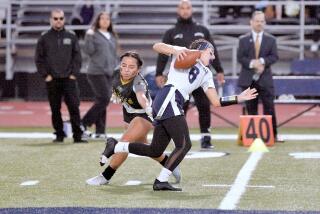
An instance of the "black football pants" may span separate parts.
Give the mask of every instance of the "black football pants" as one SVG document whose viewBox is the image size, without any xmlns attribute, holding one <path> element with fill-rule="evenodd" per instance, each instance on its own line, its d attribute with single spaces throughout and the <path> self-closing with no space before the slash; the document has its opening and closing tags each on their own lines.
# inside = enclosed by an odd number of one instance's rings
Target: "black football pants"
<svg viewBox="0 0 320 214">
<path fill-rule="evenodd" d="M 196 107 L 197 107 L 199 114 L 200 133 L 210 133 L 211 120 L 210 103 L 210 102 L 206 95 L 204 91 L 200 86 L 199 88 L 195 90 L 192 92 L 192 96 L 194 97 Z M 184 106 L 184 110 L 186 116 L 187 113 L 188 107 L 189 106 L 189 102 L 187 101 Z"/>
<path fill-rule="evenodd" d="M 166 168 L 172 171 L 177 167 L 191 148 L 191 142 L 188 128 L 187 123 L 185 117 L 181 115 L 182 116 L 177 116 L 164 120 L 160 121 L 155 127 L 152 141 L 150 145 L 139 143 L 129 143 L 129 152 L 135 154 L 143 156 L 147 156 L 152 158 L 156 158 L 161 156 L 167 147 L 171 139 L 172 139 L 175 145 L 175 149 L 173 151 L 170 155 L 164 166 Z"/>
</svg>

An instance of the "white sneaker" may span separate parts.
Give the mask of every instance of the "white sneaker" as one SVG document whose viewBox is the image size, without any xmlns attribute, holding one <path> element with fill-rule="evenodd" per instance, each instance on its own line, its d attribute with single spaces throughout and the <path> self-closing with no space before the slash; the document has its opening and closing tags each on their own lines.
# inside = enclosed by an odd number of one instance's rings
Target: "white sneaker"
<svg viewBox="0 0 320 214">
<path fill-rule="evenodd" d="M 97 140 L 106 140 L 107 139 L 107 135 L 105 134 L 100 134 L 92 133 L 90 137 L 92 138 L 90 139 Z"/>
<path fill-rule="evenodd" d="M 94 186 L 105 185 L 109 183 L 110 182 L 106 179 L 104 177 L 102 174 L 98 174 L 100 175 L 94 177 L 87 180 L 86 181 L 87 184 L 90 185 Z"/>
<path fill-rule="evenodd" d="M 179 166 L 177 166 L 172 172 L 172 174 L 174 177 L 176 181 L 175 183 L 177 184 L 180 183 L 181 179 L 181 171 Z"/>
</svg>

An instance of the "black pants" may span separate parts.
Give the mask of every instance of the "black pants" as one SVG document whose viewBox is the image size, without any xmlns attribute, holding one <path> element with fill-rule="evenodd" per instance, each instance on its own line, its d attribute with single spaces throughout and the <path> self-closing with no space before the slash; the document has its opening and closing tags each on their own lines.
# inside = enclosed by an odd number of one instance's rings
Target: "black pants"
<svg viewBox="0 0 320 214">
<path fill-rule="evenodd" d="M 200 133 L 210 133 L 211 120 L 210 103 L 210 102 L 205 93 L 203 89 L 200 87 L 192 92 L 192 96 L 194 97 L 196 107 L 197 107 L 199 114 Z M 184 110 L 186 116 L 187 113 L 188 107 L 189 106 L 189 102 L 186 102 L 184 106 Z"/>
<path fill-rule="evenodd" d="M 96 133 L 100 134 L 104 134 L 105 133 L 106 123 L 106 109 L 110 101 L 111 96 L 112 92 L 112 77 L 110 77 L 106 75 L 87 75 L 88 81 L 93 91 L 95 98 L 94 104 L 93 105 L 88 111 L 85 115 L 82 120 L 83 125 L 86 127 L 95 124 L 96 128 Z"/>
<path fill-rule="evenodd" d="M 153 133 L 153 137 L 152 141 L 150 145 L 139 143 L 129 143 L 129 152 L 137 155 L 146 156 L 154 158 L 159 157 L 163 154 L 171 139 L 172 139 L 175 145 L 175 149 L 173 151 L 170 155 L 164 166 L 166 168 L 172 171 L 176 168 L 183 159 L 187 153 L 191 148 L 191 142 L 188 128 L 186 120 L 184 116 L 177 116 L 161 121 L 156 125 Z"/>
<path fill-rule="evenodd" d="M 61 108 L 62 98 L 63 96 L 68 109 L 73 132 L 73 139 L 81 139 L 82 131 L 80 128 L 80 112 L 79 107 L 80 103 L 78 86 L 76 80 L 72 80 L 68 78 L 58 78 L 46 83 L 47 85 L 48 97 L 51 109 L 52 115 L 52 123 L 55 130 L 55 134 L 60 137 L 64 137 L 66 135 L 63 131 L 63 121 L 61 115 Z"/>
<path fill-rule="evenodd" d="M 261 99 L 263 106 L 263 114 L 266 115 L 271 115 L 272 117 L 272 122 L 274 134 L 275 138 L 277 135 L 277 123 L 275 111 L 274 102 L 274 89 L 272 88 L 265 89 L 256 84 L 255 87 L 257 90 L 258 94 L 259 94 L 257 99 L 250 100 L 245 102 L 246 107 L 248 115 L 258 115 L 258 105 L 259 99 Z M 242 90 L 248 89 L 246 88 L 242 88 Z"/>
</svg>

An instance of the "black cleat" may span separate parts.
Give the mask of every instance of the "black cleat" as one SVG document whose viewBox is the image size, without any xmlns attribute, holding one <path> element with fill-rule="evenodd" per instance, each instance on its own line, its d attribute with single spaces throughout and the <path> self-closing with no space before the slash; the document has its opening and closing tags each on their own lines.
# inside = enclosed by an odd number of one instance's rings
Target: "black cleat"
<svg viewBox="0 0 320 214">
<path fill-rule="evenodd" d="M 209 136 L 203 136 L 201 139 L 201 149 L 213 149 L 214 147 L 211 143 L 211 137 Z"/>
<path fill-rule="evenodd" d="M 182 189 L 180 188 L 173 187 L 172 185 L 167 182 L 161 182 L 157 179 L 155 179 L 155 181 L 153 185 L 153 190 L 156 191 L 182 191 Z"/>
<path fill-rule="evenodd" d="M 109 137 L 108 139 L 107 137 L 106 145 L 105 149 L 101 156 L 100 163 L 101 167 L 102 166 L 106 163 L 106 159 L 111 157 L 114 153 L 114 150 L 115 146 L 118 142 L 117 140 L 111 137 Z"/>
<path fill-rule="evenodd" d="M 58 136 L 51 142 L 56 143 L 63 143 L 64 139 L 64 137 L 62 136 Z"/>
<path fill-rule="evenodd" d="M 88 143 L 88 141 L 83 139 L 74 139 L 74 142 L 72 142 L 77 144 L 80 143 Z"/>
</svg>

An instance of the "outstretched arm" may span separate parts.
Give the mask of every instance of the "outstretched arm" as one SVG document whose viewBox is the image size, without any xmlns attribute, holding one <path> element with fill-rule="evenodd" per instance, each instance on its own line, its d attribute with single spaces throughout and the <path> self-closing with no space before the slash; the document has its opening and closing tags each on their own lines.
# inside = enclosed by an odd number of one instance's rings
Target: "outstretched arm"
<svg viewBox="0 0 320 214">
<path fill-rule="evenodd" d="M 255 99 L 258 94 L 255 92 L 257 92 L 255 88 L 251 89 L 249 88 L 245 90 L 241 93 L 239 95 L 235 95 L 226 97 L 219 97 L 215 89 L 213 88 L 209 88 L 208 90 L 207 88 L 206 94 L 212 105 L 216 107 L 225 106 L 231 105 L 243 102 L 248 100 Z"/>
</svg>

